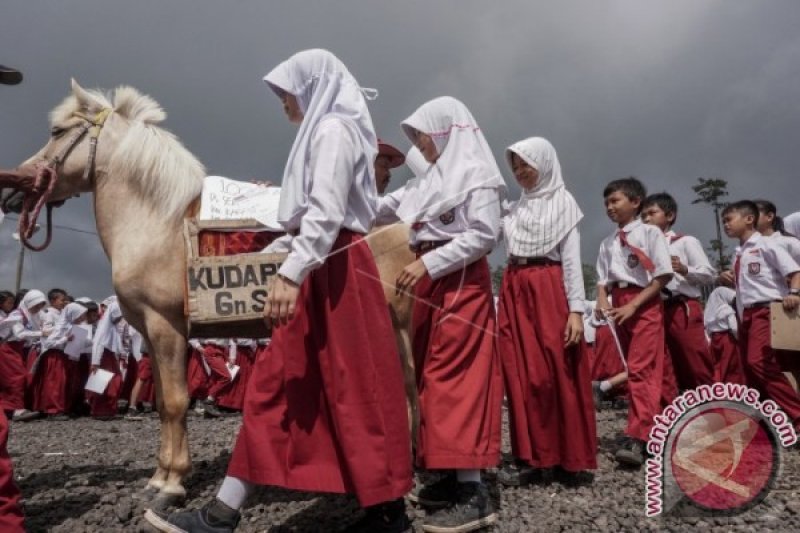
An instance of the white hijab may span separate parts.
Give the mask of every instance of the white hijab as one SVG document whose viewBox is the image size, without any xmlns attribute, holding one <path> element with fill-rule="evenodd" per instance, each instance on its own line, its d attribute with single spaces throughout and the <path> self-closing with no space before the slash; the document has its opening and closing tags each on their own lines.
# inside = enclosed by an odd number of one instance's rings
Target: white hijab
<svg viewBox="0 0 800 533">
<path fill-rule="evenodd" d="M 278 211 L 278 222 L 286 229 L 293 229 L 286 226 L 306 211 L 311 178 L 306 174 L 306 164 L 309 158 L 312 139 L 317 126 L 326 118 L 338 118 L 351 129 L 368 161 L 364 175 L 356 177 L 357 185 L 365 191 L 374 216 L 377 205 L 377 193 L 373 163 L 378 152 L 377 137 L 362 89 L 344 64 L 331 52 L 321 49 L 312 49 L 299 52 L 277 66 L 262 79 L 280 96 L 285 92 L 296 96 L 304 117 L 294 142 L 285 168 Z"/>
<path fill-rule="evenodd" d="M 543 257 L 553 250 L 578 223 L 582 219 L 583 214 L 573 196 L 566 190 L 556 150 L 548 140 L 540 137 L 532 137 L 511 145 L 506 151 L 506 158 L 510 168 L 512 155 L 516 154 L 539 172 L 539 178 L 533 189 L 523 190 L 520 199 L 504 219 L 504 228 L 507 252 L 511 255 L 523 257 Z"/>
<path fill-rule="evenodd" d="M 23 297 L 18 308 L 8 317 L 7 322 L 12 322 L 23 321 L 27 323 L 27 328 L 33 331 L 37 331 L 41 330 L 41 324 L 38 313 L 32 313 L 31 309 L 39 304 L 48 302 L 45 296 L 40 290 L 29 290 Z"/>
<path fill-rule="evenodd" d="M 103 350 L 106 349 L 116 354 L 122 352 L 122 341 L 114 326 L 122 319 L 122 313 L 118 302 L 116 298 L 109 303 L 103 315 L 98 322 L 96 331 L 93 337 L 93 361 L 99 361 L 102 356 Z"/>
<path fill-rule="evenodd" d="M 733 307 L 736 294 L 735 290 L 728 287 L 721 286 L 714 289 L 710 294 L 704 309 L 704 322 L 707 327 L 713 323 L 718 323 L 725 322 L 730 315 L 734 315 L 736 312 Z"/>
<path fill-rule="evenodd" d="M 783 219 L 785 231 L 790 234 L 799 239 L 800 239 L 800 212 L 796 212 L 787 216 Z"/>
<path fill-rule="evenodd" d="M 424 222 L 431 220 L 459 205 L 463 204 L 472 191 L 482 188 L 496 189 L 502 200 L 506 193 L 506 186 L 490 148 L 475 119 L 465 105 L 457 99 L 448 96 L 436 98 L 424 104 L 402 123 L 402 128 L 413 144 L 416 130 L 432 137 L 440 156 L 433 165 L 425 161 L 425 173 L 407 185 L 405 195 L 396 213 L 405 223 Z"/>
<path fill-rule="evenodd" d="M 62 348 L 66 344 L 68 335 L 73 325 L 78 320 L 87 313 L 87 308 L 78 303 L 70 303 L 64 309 L 59 316 L 53 330 L 47 338 L 42 341 L 42 350 L 45 351 L 54 348 Z"/>
</svg>

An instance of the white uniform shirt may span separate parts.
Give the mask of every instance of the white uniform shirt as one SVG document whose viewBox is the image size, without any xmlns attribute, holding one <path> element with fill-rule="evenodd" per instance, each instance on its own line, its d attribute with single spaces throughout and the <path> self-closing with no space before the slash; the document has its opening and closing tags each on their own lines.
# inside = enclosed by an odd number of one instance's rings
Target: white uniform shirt
<svg viewBox="0 0 800 533">
<path fill-rule="evenodd" d="M 713 333 L 730 331 L 736 336 L 738 327 L 735 308 L 730 304 L 735 296 L 735 291 L 728 287 L 717 287 L 710 295 L 704 311 L 704 323 L 706 331 L 709 336 Z"/>
<path fill-rule="evenodd" d="M 7 337 L 11 336 L 11 329 L 12 331 L 11 323 L 4 323 L 4 321 L 9 315 L 4 311 L 0 310 L 0 342 L 5 341 Z"/>
<path fill-rule="evenodd" d="M 26 346 L 31 346 L 40 340 L 42 336 L 41 330 L 34 330 L 25 318 L 21 310 L 14 310 L 9 315 L 6 327 L 10 327 L 10 331 L 4 340 L 8 342 L 19 341 L 23 341 Z"/>
<path fill-rule="evenodd" d="M 626 282 L 644 288 L 656 277 L 673 274 L 670 252 L 667 240 L 663 232 L 657 227 L 644 224 L 639 218 L 620 229 L 625 232 L 628 243 L 640 249 L 648 256 L 655 266 L 654 272 L 650 273 L 641 264 L 630 248 L 622 245 L 619 235 L 619 229 L 602 241 L 597 260 L 598 285 L 607 285 L 612 282 Z"/>
<path fill-rule="evenodd" d="M 55 328 L 55 326 L 59 319 L 62 312 L 53 307 L 49 307 L 40 313 L 42 329 L 43 336 L 49 336 Z"/>
<path fill-rule="evenodd" d="M 263 252 L 269 253 L 288 252 L 288 256 L 278 273 L 299 284 L 305 279 L 309 272 L 323 264 L 342 227 L 365 235 L 371 228 L 375 218 L 374 206 L 370 205 L 366 194 L 355 183 L 354 177 L 368 171 L 367 165 L 373 165 L 356 147 L 356 140 L 351 130 L 338 119 L 329 119 L 321 122 L 314 132 L 311 144 L 311 156 L 306 163 L 306 169 L 311 181 L 307 210 L 294 218 L 286 229 L 291 232 L 300 231 L 295 237 L 288 234 L 272 242 Z"/>
<path fill-rule="evenodd" d="M 768 236 L 763 236 L 764 238 L 773 240 L 786 249 L 789 254 L 796 262 L 800 263 L 800 239 L 792 236 L 784 235 L 777 231 Z"/>
<path fill-rule="evenodd" d="M 676 272 L 666 287 L 670 291 L 675 295 L 679 294 L 691 298 L 700 298 L 702 293 L 700 287 L 713 283 L 716 274 L 707 257 L 699 240 L 692 236 L 686 235 L 680 236 L 673 231 L 669 231 L 664 234 L 668 240 L 670 255 L 678 257 L 688 270 L 686 277 Z"/>
<path fill-rule="evenodd" d="M 736 248 L 736 260 L 739 264 L 736 283 L 737 303 L 740 309 L 753 304 L 780 300 L 789 293 L 786 277 L 800 270 L 800 265 L 790 256 L 788 252 L 777 240 L 766 238 L 756 231 L 746 242 Z"/>
</svg>

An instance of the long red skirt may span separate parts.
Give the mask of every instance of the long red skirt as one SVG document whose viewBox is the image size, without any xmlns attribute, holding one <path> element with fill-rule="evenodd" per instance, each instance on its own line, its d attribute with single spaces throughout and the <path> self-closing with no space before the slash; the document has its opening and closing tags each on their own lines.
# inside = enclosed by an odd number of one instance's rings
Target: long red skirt
<svg viewBox="0 0 800 533">
<path fill-rule="evenodd" d="M 20 493 L 14 481 L 12 464 L 7 450 L 8 434 L 8 421 L 3 410 L 0 410 L 0 530 L 4 533 L 24 533 L 24 516 L 20 504 Z"/>
<path fill-rule="evenodd" d="M 205 400 L 208 396 L 208 392 L 209 376 L 204 367 L 202 349 L 189 348 L 189 353 L 187 367 L 187 385 L 190 398 L 200 400 Z"/>
<path fill-rule="evenodd" d="M 309 491 L 354 493 L 363 507 L 402 497 L 411 487 L 410 438 L 402 373 L 386 304 L 377 269 L 369 248 L 361 235 L 342 230 L 324 264 L 309 274 L 301 286 L 294 318 L 287 325 L 274 329 L 270 346 L 258 355 L 246 393 L 243 420 L 227 474 L 255 483 Z"/>
<path fill-rule="evenodd" d="M 569 310 L 564 288 L 563 271 L 560 265 L 522 267 L 509 265 L 504 275 L 499 303 L 497 349 L 500 354 L 508 399 L 512 449 L 514 456 L 538 468 L 560 467 L 573 472 L 597 468 L 597 445 L 595 411 L 592 395 L 589 354 L 584 342 L 565 350 L 563 338 Z"/>
<path fill-rule="evenodd" d="M 742 362 L 737 340 L 729 331 L 711 333 L 710 349 L 714 363 L 714 371 L 713 378 L 715 382 L 743 384 L 747 383 L 746 377 L 742 366 Z"/>
<path fill-rule="evenodd" d="M 141 359 L 138 363 L 138 379 L 142 381 L 142 384 L 137 398 L 132 398 L 132 400 L 135 404 L 144 403 L 154 404 L 155 400 L 155 389 L 152 368 L 152 364 L 150 355 L 144 352 Z"/>
<path fill-rule="evenodd" d="M 231 409 L 242 411 L 246 387 L 252 372 L 253 361 L 255 357 L 254 350 L 249 347 L 237 346 L 236 365 L 239 366 L 239 370 L 231 386 L 226 393 L 219 397 L 217 401 L 218 405 Z"/>
<path fill-rule="evenodd" d="M 68 384 L 69 364 L 68 358 L 62 350 L 51 349 L 42 354 L 31 381 L 31 389 L 33 410 L 47 414 L 64 414 L 70 409 Z"/>
<path fill-rule="evenodd" d="M 226 364 L 228 360 L 228 348 L 209 343 L 204 346 L 203 356 L 210 370 L 208 390 L 208 397 L 218 400 L 226 395 L 232 386 L 232 382 L 230 372 Z"/>
<path fill-rule="evenodd" d="M 27 373 L 24 361 L 24 344 L 20 341 L 0 342 L 0 409 L 12 411 L 24 408 L 25 404 L 25 393 Z"/>
<path fill-rule="evenodd" d="M 90 413 L 92 417 L 106 417 L 116 415 L 118 410 L 117 403 L 122 387 L 122 378 L 117 357 L 114 353 L 108 350 L 104 350 L 99 367 L 114 374 L 103 395 L 87 391 L 86 395 L 90 406 Z"/>
<path fill-rule="evenodd" d="M 427 275 L 418 283 L 413 311 L 413 348 L 416 364 L 420 420 L 417 444 L 417 462 L 420 467 L 431 469 L 477 469 L 498 465 L 500 453 L 501 410 L 503 389 L 501 364 L 494 346 L 495 313 L 487 260 L 483 258 L 460 270 L 433 281 Z"/>
<path fill-rule="evenodd" d="M 630 436 L 643 441 L 648 441 L 650 429 L 653 425 L 653 417 L 661 411 L 660 407 L 665 349 L 663 306 L 661 300 L 657 297 L 649 300 L 637 310 L 634 316 L 621 325 L 616 327 L 628 365 L 629 406 L 627 427 L 625 433 Z M 635 287 L 622 289 L 615 287 L 611 293 L 615 307 L 622 307 L 636 297 L 642 289 Z"/>
</svg>

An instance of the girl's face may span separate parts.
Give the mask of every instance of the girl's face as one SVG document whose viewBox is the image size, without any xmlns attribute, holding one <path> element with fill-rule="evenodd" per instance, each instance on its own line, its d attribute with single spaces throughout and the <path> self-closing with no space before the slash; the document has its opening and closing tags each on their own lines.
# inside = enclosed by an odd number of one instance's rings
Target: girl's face
<svg viewBox="0 0 800 533">
<path fill-rule="evenodd" d="M 86 322 L 87 318 L 87 313 L 83 313 L 83 314 L 73 321 L 73 324 L 81 324 Z"/>
<path fill-rule="evenodd" d="M 305 116 L 302 111 L 295 95 L 285 92 L 281 94 L 281 98 L 286 116 L 289 121 L 294 124 L 300 124 Z"/>
<path fill-rule="evenodd" d="M 428 135 L 422 132 L 416 131 L 414 142 L 415 146 L 419 149 L 426 161 L 430 163 L 436 162 L 440 155 L 436 146 L 432 138 Z"/>
<path fill-rule="evenodd" d="M 534 188 L 538 182 L 539 178 L 539 174 L 538 170 L 527 163 L 517 154 L 512 152 L 511 157 L 511 162 L 512 170 L 519 185 L 526 190 L 530 190 Z"/>
<path fill-rule="evenodd" d="M 43 310 L 46 305 L 46 301 L 36 305 L 29 309 L 30 314 L 35 314 Z"/>
<path fill-rule="evenodd" d="M 9 297 L 4 300 L 0 304 L 0 310 L 4 311 L 6 313 L 10 313 L 14 308 L 14 299 L 13 297 Z"/>
<path fill-rule="evenodd" d="M 775 213 L 768 213 L 759 209 L 759 217 L 757 223 L 756 230 L 763 234 L 770 235 L 773 233 L 773 226 L 775 215 Z"/>
</svg>

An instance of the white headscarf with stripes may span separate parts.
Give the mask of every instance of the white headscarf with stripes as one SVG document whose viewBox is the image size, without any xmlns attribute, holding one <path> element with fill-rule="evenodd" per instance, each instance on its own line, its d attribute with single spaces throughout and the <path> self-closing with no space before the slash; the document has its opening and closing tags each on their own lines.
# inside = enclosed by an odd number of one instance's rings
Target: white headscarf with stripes
<svg viewBox="0 0 800 533">
<path fill-rule="evenodd" d="M 506 157 L 510 167 L 512 154 L 516 154 L 529 165 L 538 171 L 539 177 L 533 189 L 523 191 L 520 199 L 503 220 L 507 254 L 522 257 L 543 257 L 553 250 L 578 223 L 582 219 L 583 214 L 573 196 L 566 190 L 561 171 L 561 167 L 554 146 L 542 137 L 532 137 L 511 145 L 506 151 Z"/>
<path fill-rule="evenodd" d="M 430 221 L 453 208 L 464 203 L 471 192 L 481 188 L 496 189 L 502 200 L 506 194 L 506 185 L 489 146 L 473 115 L 463 103 L 452 97 L 447 96 L 434 99 L 422 105 L 408 118 L 402 122 L 402 128 L 413 144 L 417 130 L 431 137 L 440 155 L 435 163 L 415 164 L 407 159 L 409 166 L 415 165 L 426 173 L 406 186 L 404 196 L 396 212 L 399 218 L 407 223 Z M 414 156 L 409 151 L 409 159 Z"/>
</svg>

